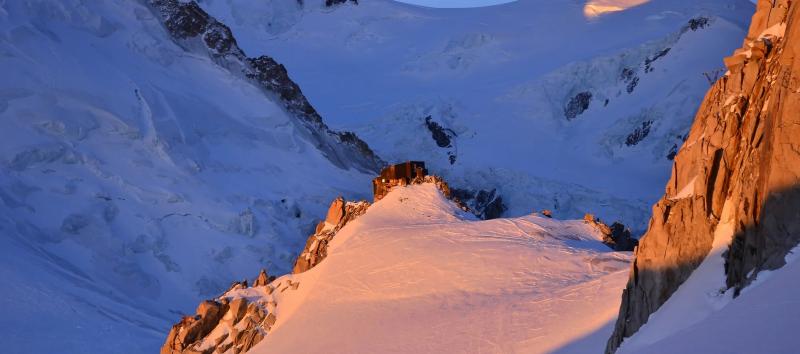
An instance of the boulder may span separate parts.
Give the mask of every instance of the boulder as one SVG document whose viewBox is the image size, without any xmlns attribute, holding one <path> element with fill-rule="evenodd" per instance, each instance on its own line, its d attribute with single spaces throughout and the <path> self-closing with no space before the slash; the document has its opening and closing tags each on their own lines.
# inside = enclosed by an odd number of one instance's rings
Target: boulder
<svg viewBox="0 0 800 354">
<path fill-rule="evenodd" d="M 163 354 L 185 353 L 188 348 L 208 335 L 218 324 L 227 310 L 227 305 L 211 300 L 207 300 L 200 303 L 196 310 L 196 316 L 184 316 L 180 322 L 172 327 L 165 343 L 162 347 L 160 352 Z"/>
<path fill-rule="evenodd" d="M 248 305 L 248 301 L 244 298 L 236 298 L 230 302 L 229 307 L 229 311 L 232 317 L 231 318 L 232 322 L 235 323 L 239 322 L 244 316 Z"/>
</svg>

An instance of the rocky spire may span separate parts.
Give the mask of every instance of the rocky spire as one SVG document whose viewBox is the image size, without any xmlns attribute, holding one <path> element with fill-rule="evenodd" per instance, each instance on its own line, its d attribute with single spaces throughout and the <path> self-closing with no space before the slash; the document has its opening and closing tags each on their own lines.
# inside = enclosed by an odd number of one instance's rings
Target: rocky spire
<svg viewBox="0 0 800 354">
<path fill-rule="evenodd" d="M 267 273 L 265 269 L 262 268 L 257 278 L 253 283 L 253 287 L 264 286 L 268 285 L 269 281 L 269 278 Z"/>
<path fill-rule="evenodd" d="M 797 113 L 800 109 L 800 22 L 800 5 L 791 0 L 760 0 L 744 45 L 724 61 L 729 71 L 710 90 L 698 112 L 686 142 L 677 155 L 664 197 L 655 205 L 647 233 L 640 239 L 627 286 L 623 293 L 620 311 L 614 332 L 605 351 L 612 354 L 626 338 L 635 333 L 647 320 L 677 289 L 708 254 L 716 237 L 731 237 L 731 243 L 725 255 L 727 286 L 734 289 L 734 294 L 753 280 L 761 270 L 775 269 L 784 265 L 784 255 L 800 241 L 800 124 Z M 728 233 L 721 225 L 732 225 Z"/>
<path fill-rule="evenodd" d="M 294 263 L 293 273 L 301 273 L 315 266 L 327 256 L 327 246 L 341 228 L 345 226 L 348 222 L 353 220 L 366 212 L 370 205 L 367 201 L 353 202 L 346 202 L 342 197 L 338 197 L 331 203 L 325 220 L 319 222 L 316 228 L 315 233 L 309 236 L 305 247 Z"/>
</svg>

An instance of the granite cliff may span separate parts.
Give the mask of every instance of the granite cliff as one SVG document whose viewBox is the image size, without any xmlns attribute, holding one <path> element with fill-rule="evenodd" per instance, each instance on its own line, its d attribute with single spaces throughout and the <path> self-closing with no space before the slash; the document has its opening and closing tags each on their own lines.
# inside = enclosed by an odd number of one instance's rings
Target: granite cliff
<svg viewBox="0 0 800 354">
<path fill-rule="evenodd" d="M 723 61 L 729 71 L 712 86 L 698 112 L 686 142 L 676 157 L 665 194 L 655 205 L 648 229 L 637 249 L 614 332 L 608 342 L 606 353 L 614 353 L 624 339 L 634 334 L 670 297 L 707 256 L 715 239 L 730 238 L 730 246 L 724 254 L 726 285 L 736 295 L 764 270 L 776 269 L 784 265 L 784 257 L 800 240 L 800 223 L 797 210 L 800 205 L 797 190 L 800 173 L 800 122 L 797 115 L 800 109 L 800 6 L 792 0 L 759 0 L 744 46 Z"/>
</svg>

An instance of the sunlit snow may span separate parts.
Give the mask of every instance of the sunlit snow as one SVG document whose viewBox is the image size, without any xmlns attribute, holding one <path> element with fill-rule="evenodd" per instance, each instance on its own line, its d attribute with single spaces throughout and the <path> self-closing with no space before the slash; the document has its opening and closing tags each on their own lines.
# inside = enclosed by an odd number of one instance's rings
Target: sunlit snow
<svg viewBox="0 0 800 354">
<path fill-rule="evenodd" d="M 590 18 L 597 17 L 605 14 L 622 11 L 635 6 L 641 5 L 650 1 L 651 0 L 588 0 L 584 6 L 583 12 L 585 17 Z"/>
<path fill-rule="evenodd" d="M 602 243 L 598 231 L 582 221 L 560 221 L 533 215 L 479 222 L 444 198 L 433 184 L 396 188 L 363 215 L 343 228 L 331 242 L 327 258 L 310 271 L 289 277 L 300 284 L 297 291 L 288 291 L 277 300 L 277 323 L 261 343 L 252 349 L 254 354 L 300 352 L 382 353 L 387 352 L 420 353 L 540 353 L 544 352 L 579 353 L 598 351 L 609 336 L 629 267 L 630 252 L 613 252 Z"/>
<path fill-rule="evenodd" d="M 470 8 L 490 6 L 502 4 L 516 1 L 518 0 L 393 0 L 398 2 L 422 6 L 438 8 Z"/>
</svg>

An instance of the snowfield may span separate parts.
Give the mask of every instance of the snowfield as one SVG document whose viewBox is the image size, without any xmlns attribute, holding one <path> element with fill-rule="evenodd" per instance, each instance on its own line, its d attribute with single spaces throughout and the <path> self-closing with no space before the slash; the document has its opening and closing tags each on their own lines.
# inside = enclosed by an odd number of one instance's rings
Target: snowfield
<svg viewBox="0 0 800 354">
<path fill-rule="evenodd" d="M 346 225 L 331 242 L 327 258 L 308 272 L 277 278 L 279 284 L 288 278 L 299 285 L 296 290 L 275 291 L 277 323 L 266 337 L 248 353 L 384 353 L 388 352 L 417 353 L 467 352 L 484 353 L 596 352 L 603 348 L 618 308 L 619 297 L 627 277 L 631 253 L 613 252 L 601 243 L 598 231 L 582 221 L 560 221 L 532 215 L 516 218 L 479 221 L 464 213 L 444 197 L 432 183 L 395 188 L 386 197 L 370 207 L 364 215 Z M 229 293 L 227 297 L 248 296 L 252 302 L 256 287 Z"/>
</svg>

